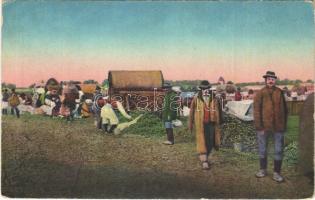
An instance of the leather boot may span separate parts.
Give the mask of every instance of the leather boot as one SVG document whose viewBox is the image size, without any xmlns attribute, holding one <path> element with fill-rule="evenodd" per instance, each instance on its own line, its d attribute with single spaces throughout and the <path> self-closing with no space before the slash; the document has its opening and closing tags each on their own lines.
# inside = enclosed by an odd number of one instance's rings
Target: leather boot
<svg viewBox="0 0 315 200">
<path fill-rule="evenodd" d="M 266 170 L 267 168 L 267 158 L 260 158 L 260 169 L 262 169 Z"/>
<path fill-rule="evenodd" d="M 103 123 L 102 128 L 104 131 L 104 132 L 108 133 L 108 124 L 104 124 Z"/>
<path fill-rule="evenodd" d="M 281 172 L 282 160 L 274 160 L 274 172 L 280 173 Z"/>
<path fill-rule="evenodd" d="M 102 129 L 102 118 L 98 118 L 100 119 L 97 119 L 97 127 L 98 129 Z"/>
<path fill-rule="evenodd" d="M 111 126 L 108 132 L 111 133 L 113 133 L 114 129 L 118 126 L 116 125 L 111 125 Z"/>
<path fill-rule="evenodd" d="M 173 129 L 171 128 L 169 128 L 167 132 L 168 141 L 170 141 L 173 145 L 174 143 L 174 138 Z"/>
<path fill-rule="evenodd" d="M 262 178 L 266 176 L 267 176 L 267 158 L 260 158 L 260 170 L 256 173 L 256 177 L 258 178 Z"/>
<path fill-rule="evenodd" d="M 173 129 L 171 128 L 166 128 L 167 140 L 168 141 L 163 142 L 163 144 L 168 145 L 173 145 L 174 143 Z"/>
<path fill-rule="evenodd" d="M 282 160 L 274 160 L 274 167 L 273 180 L 279 183 L 284 181 L 284 179 L 282 175 L 280 174 L 282 162 Z"/>
</svg>

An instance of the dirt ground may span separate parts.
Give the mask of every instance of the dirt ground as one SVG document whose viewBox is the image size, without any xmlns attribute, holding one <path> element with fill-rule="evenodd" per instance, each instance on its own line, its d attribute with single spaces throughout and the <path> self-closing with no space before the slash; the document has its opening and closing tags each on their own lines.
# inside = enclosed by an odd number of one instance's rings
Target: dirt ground
<svg viewBox="0 0 315 200">
<path fill-rule="evenodd" d="M 164 138 L 146 137 L 129 134 L 116 136 L 106 135 L 94 128 L 92 119 L 78 120 L 71 123 L 62 120 L 39 116 L 33 117 L 22 116 L 20 120 L 10 116 L 4 116 L 2 122 L 2 195 L 9 197 L 48 198 L 304 198 L 313 196 L 313 185 L 308 178 L 298 175 L 294 167 L 283 166 L 283 173 L 286 179 L 284 183 L 279 184 L 272 181 L 271 176 L 259 180 L 253 176 L 258 168 L 258 160 L 227 149 L 223 149 L 213 153 L 211 169 L 207 171 L 203 171 L 197 159 L 194 143 L 186 137 L 176 134 L 176 146 L 166 146 L 161 143 Z M 272 172 L 272 160 L 269 159 L 269 171 Z"/>
</svg>

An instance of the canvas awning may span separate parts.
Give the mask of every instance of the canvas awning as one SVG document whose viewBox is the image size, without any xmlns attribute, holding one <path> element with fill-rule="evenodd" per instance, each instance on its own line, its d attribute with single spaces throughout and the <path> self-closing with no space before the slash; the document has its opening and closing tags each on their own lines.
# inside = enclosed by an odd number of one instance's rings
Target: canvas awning
<svg viewBox="0 0 315 200">
<path fill-rule="evenodd" d="M 225 112 L 229 114 L 233 115 L 242 120 L 247 121 L 251 121 L 254 119 L 253 116 L 253 100 L 245 100 L 241 101 L 231 101 L 227 102 Z"/>
</svg>

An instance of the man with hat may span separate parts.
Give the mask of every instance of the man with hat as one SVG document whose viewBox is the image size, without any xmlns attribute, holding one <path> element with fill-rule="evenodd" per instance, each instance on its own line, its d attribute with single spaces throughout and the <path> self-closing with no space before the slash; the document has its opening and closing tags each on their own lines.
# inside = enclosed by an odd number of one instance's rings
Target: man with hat
<svg viewBox="0 0 315 200">
<path fill-rule="evenodd" d="M 198 93 L 194 97 L 191 104 L 190 109 L 189 129 L 192 131 L 194 129 L 196 135 L 197 151 L 202 165 L 202 169 L 208 170 L 209 166 L 208 157 L 211 152 L 213 147 L 218 148 L 220 144 L 220 131 L 219 126 L 222 121 L 221 117 L 222 117 L 220 102 L 210 90 L 211 86 L 207 79 L 201 82 L 198 88 Z"/>
<path fill-rule="evenodd" d="M 286 130 L 287 118 L 287 108 L 284 95 L 282 90 L 275 86 L 276 81 L 277 77 L 274 72 L 268 70 L 263 77 L 265 80 L 265 87 L 258 91 L 254 99 L 254 119 L 258 145 L 259 150 L 260 166 L 260 170 L 256 173 L 256 177 L 259 178 L 265 177 L 267 174 L 267 148 L 268 138 L 271 134 L 274 139 L 275 148 L 274 155 L 274 167 L 273 180 L 281 183 L 284 179 L 280 174 L 283 156 L 284 140 L 284 134 Z"/>
<path fill-rule="evenodd" d="M 166 131 L 167 137 L 167 141 L 163 142 L 163 144 L 168 145 L 172 145 L 174 144 L 174 140 L 173 127 L 172 121 L 176 119 L 177 117 L 177 111 L 179 107 L 178 106 L 177 92 L 180 92 L 180 89 L 177 87 L 172 87 L 169 83 L 165 83 L 163 86 L 164 89 L 166 93 L 165 98 L 164 96 L 162 115 L 162 120 L 163 120 Z"/>
<path fill-rule="evenodd" d="M 18 106 L 20 103 L 19 97 L 18 97 L 17 93 L 16 93 L 14 88 L 12 89 L 11 90 L 11 95 L 8 100 L 8 102 L 11 107 L 11 114 L 14 115 L 14 111 L 18 119 L 20 116 L 20 112 L 18 108 Z"/>
<path fill-rule="evenodd" d="M 101 108 L 102 108 L 104 104 L 103 99 L 103 94 L 101 92 L 101 88 L 98 86 L 96 86 L 95 91 L 93 98 L 93 102 L 92 109 L 94 114 L 95 124 L 98 129 L 102 129 L 102 125 L 101 114 Z"/>
</svg>

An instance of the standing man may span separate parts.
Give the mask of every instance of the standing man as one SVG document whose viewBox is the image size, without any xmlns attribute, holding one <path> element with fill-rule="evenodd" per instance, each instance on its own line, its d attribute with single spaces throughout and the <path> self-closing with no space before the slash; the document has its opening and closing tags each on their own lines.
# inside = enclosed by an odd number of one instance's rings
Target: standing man
<svg viewBox="0 0 315 200">
<path fill-rule="evenodd" d="M 273 180 L 281 183 L 284 179 L 280 174 L 282 162 L 283 155 L 284 141 L 284 134 L 286 130 L 287 118 L 287 108 L 284 95 L 281 89 L 275 86 L 276 81 L 277 77 L 274 72 L 268 70 L 263 77 L 265 81 L 266 86 L 259 91 L 256 95 L 254 99 L 254 119 L 257 136 L 258 146 L 259 150 L 260 164 L 260 170 L 256 173 L 256 177 L 259 178 L 265 177 L 267 174 L 267 148 L 268 136 L 272 135 L 274 139 L 275 148 L 274 157 L 274 167 Z"/>
<path fill-rule="evenodd" d="M 178 105 L 177 93 L 173 90 L 171 85 L 166 83 L 163 87 L 166 93 L 165 97 L 164 98 L 162 114 L 162 120 L 163 120 L 166 131 L 167 137 L 167 141 L 163 142 L 163 144 L 168 145 L 173 145 L 174 143 L 173 125 L 172 122 L 174 120 L 177 118 L 177 109 L 179 108 Z M 173 89 L 177 90 L 176 88 Z"/>
<path fill-rule="evenodd" d="M 95 92 L 93 98 L 93 103 L 92 108 L 94 115 L 94 122 L 95 126 L 99 129 L 102 129 L 102 120 L 100 114 L 101 116 L 101 108 L 102 108 L 104 104 L 103 100 L 103 96 L 101 92 L 101 88 L 98 86 L 96 86 Z"/>
<path fill-rule="evenodd" d="M 20 112 L 18 108 L 18 106 L 20 103 L 19 97 L 18 97 L 17 93 L 16 93 L 14 88 L 12 89 L 11 90 L 11 95 L 9 99 L 8 100 L 9 104 L 11 107 L 11 114 L 14 115 L 14 111 L 18 119 L 20 116 Z"/>
<path fill-rule="evenodd" d="M 194 128 L 196 136 L 197 150 L 202 165 L 202 169 L 208 170 L 209 166 L 208 157 L 211 152 L 213 147 L 218 148 L 220 144 L 220 131 L 219 126 L 222 121 L 222 116 L 220 103 L 218 99 L 216 99 L 214 94 L 210 92 L 211 84 L 206 80 L 201 82 L 199 88 L 198 86 L 199 91 L 194 97 L 191 104 L 190 111 L 189 128 L 192 132 L 193 128 Z"/>
<path fill-rule="evenodd" d="M 9 94 L 7 89 L 4 89 L 2 95 L 2 114 L 7 115 L 8 113 L 7 114 L 8 104 L 9 106 L 8 102 L 10 95 L 11 94 Z"/>
</svg>

